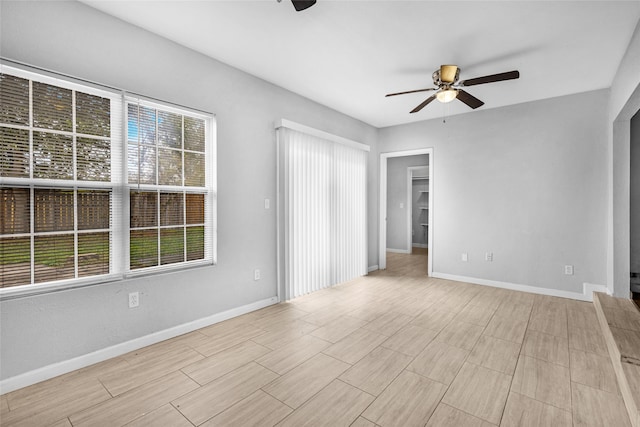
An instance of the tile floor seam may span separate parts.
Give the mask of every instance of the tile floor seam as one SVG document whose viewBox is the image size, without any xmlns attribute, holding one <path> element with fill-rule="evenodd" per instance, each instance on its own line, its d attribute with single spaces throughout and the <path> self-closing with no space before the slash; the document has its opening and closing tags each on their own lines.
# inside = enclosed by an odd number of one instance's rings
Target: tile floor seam
<svg viewBox="0 0 640 427">
<path fill-rule="evenodd" d="M 241 366 L 245 366 L 250 363 L 255 363 L 280 377 L 284 375 L 297 367 L 303 363 L 307 361 L 306 360 L 292 368 L 283 374 L 280 374 L 274 371 L 266 366 L 263 365 L 256 360 L 251 360 L 253 361 L 248 362 L 244 365 Z M 277 378 L 273 380 L 275 381 Z M 231 372 L 233 371 L 228 372 L 230 373 Z M 220 378 L 223 376 L 219 377 Z"/>
<path fill-rule="evenodd" d="M 83 408 L 74 412 L 67 414 L 66 418 L 68 418 L 71 424 L 73 425 L 73 423 L 71 423 L 71 419 L 73 415 L 77 414 L 95 407 L 110 401 L 116 398 L 121 395 L 119 395 L 113 396 L 106 388 L 102 383 L 100 380 L 98 380 L 103 388 L 104 388 L 111 397 L 110 398 L 100 402 L 95 403 L 92 405 Z M 146 384 L 143 384 L 135 388 L 144 386 Z"/>
<path fill-rule="evenodd" d="M 571 353 L 569 349 L 569 322 L 568 307 L 566 307 L 565 312 L 565 319 L 567 330 L 567 338 L 566 336 L 567 344 L 568 359 L 569 381 L 569 402 L 571 410 L 572 418 L 573 423 L 573 391 L 571 369 Z"/>
<path fill-rule="evenodd" d="M 612 393 L 608 391 L 600 389 L 596 387 L 571 380 L 571 383 L 575 383 L 581 385 L 579 386 L 587 387 L 598 392 L 607 393 L 607 394 L 612 396 L 617 400 L 623 401 L 622 400 L 622 396 L 617 394 Z"/>
<path fill-rule="evenodd" d="M 501 420 L 498 424 L 495 424 L 477 415 L 472 414 L 464 410 L 447 403 L 443 403 L 441 399 L 440 404 L 445 405 L 455 409 L 456 410 L 461 412 L 474 418 L 479 419 L 491 425 L 496 427 L 500 426 L 500 424 Z M 458 427 L 464 427 L 462 426 L 455 426 Z M 506 400 L 505 402 L 505 407 L 506 405 Z M 428 422 L 424 425 L 428 424 Z M 502 416 L 501 419 L 502 421 Z"/>
<path fill-rule="evenodd" d="M 378 395 L 374 395 L 362 389 L 361 388 L 339 378 L 342 374 L 336 378 L 345 383 L 349 385 L 358 389 L 359 390 L 371 395 L 376 399 L 380 396 L 393 381 L 413 362 L 413 358 L 412 360 L 405 365 L 405 366 L 382 390 Z M 379 345 L 371 351 L 367 355 L 371 353 L 380 347 L 383 346 Z M 399 352 L 383 347 L 386 350 L 393 351 L 391 352 L 399 353 Z M 349 368 L 342 373 L 347 372 L 350 368 Z M 356 365 L 353 363 L 352 367 Z M 365 356 L 366 358 L 366 354 L 363 358 L 363 360 Z M 408 356 L 411 357 L 413 356 Z"/>
<path fill-rule="evenodd" d="M 475 365 L 475 366 L 479 366 L 479 365 L 469 362 L 468 360 L 473 351 L 478 344 L 479 339 L 478 339 L 471 350 L 469 350 L 459 367 L 455 375 L 452 379 L 449 384 L 445 384 L 446 388 L 443 394 L 438 403 L 438 405 L 443 404 L 447 405 L 446 403 L 443 403 L 444 396 L 446 395 L 449 390 L 451 386 L 455 381 L 463 367 L 465 363 L 469 363 Z M 492 423 L 488 421 L 474 415 L 470 414 L 465 411 L 453 406 L 449 405 L 448 405 L 468 415 L 481 419 L 488 422 L 492 425 Z M 432 340 L 432 342 L 437 340 L 437 339 L 440 334 L 440 331 Z M 486 329 L 485 325 L 481 334 L 482 335 Z M 430 380 L 434 381 L 436 380 L 430 379 L 432 378 L 425 377 L 426 378 Z M 494 313 L 490 320 L 494 317 L 495 313 L 494 311 Z M 417 375 L 424 376 L 418 373 L 415 372 Z M 429 420 L 425 423 L 425 427 L 427 423 L 428 425 Z M 451 323 L 452 319 L 447 325 Z M 453 347 L 459 348 L 460 347 L 452 346 Z M 468 350 L 465 349 L 461 349 L 466 351 Z M 443 384 L 437 381 L 435 381 L 441 384 Z M 505 401 L 505 407 L 506 405 L 506 399 Z M 433 412 L 430 417 L 430 419 L 433 414 Z M 500 418 L 501 420 L 502 418 L 502 414 Z M 416 358 L 418 357 L 417 355 Z M 508 399 L 508 394 L 507 397 Z"/>
<path fill-rule="evenodd" d="M 190 424 L 195 427 L 196 425 L 189 420 L 173 403 L 174 402 L 169 402 L 168 405 L 169 405 L 183 418 Z M 126 427 L 126 425 L 124 426 Z"/>
<path fill-rule="evenodd" d="M 563 408 L 552 403 L 546 402 L 547 401 L 542 401 L 534 397 L 529 396 L 519 392 L 510 390 L 510 392 L 516 393 L 523 396 L 536 401 L 545 405 L 551 406 L 557 409 L 562 410 L 566 412 L 568 412 L 567 408 Z M 570 396 L 571 408 L 571 412 L 573 411 L 572 398 L 572 396 Z M 570 384 L 570 392 L 572 392 L 572 388 Z M 570 383 L 574 382 L 570 379 Z"/>
<path fill-rule="evenodd" d="M 297 408 L 294 408 L 287 404 L 283 401 L 266 390 L 264 388 L 269 386 L 271 384 L 279 379 L 280 378 L 276 378 L 270 383 L 265 385 L 259 389 L 258 390 L 262 391 L 275 399 L 292 410 L 292 412 L 296 410 Z M 325 386 L 313 395 L 299 405 L 298 407 L 299 408 L 321 391 L 327 386 L 325 384 Z"/>
<path fill-rule="evenodd" d="M 533 355 L 527 354 L 523 354 L 524 357 L 528 357 L 534 359 L 544 362 L 548 363 L 565 368 L 570 369 L 570 366 L 565 365 L 552 361 Z M 576 350 L 578 349 L 573 349 Z"/>
<path fill-rule="evenodd" d="M 502 409 L 498 426 L 501 424 L 504 417 L 504 412 L 505 412 L 508 399 L 513 387 L 513 383 L 517 370 L 518 365 L 523 354 L 523 350 L 525 341 L 526 332 L 528 329 L 531 318 L 533 314 L 533 309 L 535 305 L 535 299 L 534 301 L 528 316 L 524 335 L 520 344 L 519 342 L 519 349 L 516 361 L 516 365 L 514 368 L 513 374 L 511 376 L 511 380 L 509 385 L 509 389 L 507 394 L 507 398 Z"/>
<path fill-rule="evenodd" d="M 570 378 L 570 382 L 573 384 L 574 383 L 579 384 L 583 386 L 590 387 L 590 388 L 611 394 L 615 393 L 613 393 L 607 390 L 605 390 L 599 387 L 594 387 L 593 385 L 587 384 L 583 382 L 575 380 L 572 378 Z M 616 380 L 616 385 L 620 390 L 620 387 Z M 621 398 L 621 394 L 615 394 L 615 395 Z"/>
</svg>

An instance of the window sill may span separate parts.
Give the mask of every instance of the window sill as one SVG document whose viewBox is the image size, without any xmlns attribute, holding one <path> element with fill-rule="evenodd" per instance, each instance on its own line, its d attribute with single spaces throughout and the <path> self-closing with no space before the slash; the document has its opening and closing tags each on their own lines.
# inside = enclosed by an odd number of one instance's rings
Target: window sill
<svg viewBox="0 0 640 427">
<path fill-rule="evenodd" d="M 38 284 L 22 285 L 0 289 L 0 301 L 15 299 L 50 293 L 77 288 L 103 284 L 123 279 L 122 274 L 107 274 L 109 275 L 93 276 L 81 279 L 65 280 L 50 282 L 43 284 Z"/>
</svg>

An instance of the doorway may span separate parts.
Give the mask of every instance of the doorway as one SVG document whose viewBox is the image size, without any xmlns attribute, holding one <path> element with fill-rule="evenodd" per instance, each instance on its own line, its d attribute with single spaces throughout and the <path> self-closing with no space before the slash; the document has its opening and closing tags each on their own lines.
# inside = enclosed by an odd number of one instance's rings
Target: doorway
<svg viewBox="0 0 640 427">
<path fill-rule="evenodd" d="M 433 164 L 433 148 L 426 148 L 424 149 L 411 150 L 385 153 L 381 153 L 380 162 L 380 176 L 379 237 L 379 260 L 378 265 L 379 269 L 383 270 L 387 268 L 387 254 L 388 240 L 387 229 L 389 214 L 387 199 L 388 193 L 388 160 L 394 158 L 421 155 L 428 154 L 428 189 L 427 206 L 428 206 L 426 218 L 429 225 L 427 229 L 427 244 L 428 248 L 427 267 L 427 275 L 431 277 L 433 269 L 433 256 L 434 252 L 433 239 L 434 230 L 433 223 L 433 186 L 433 177 L 434 173 Z M 409 192 L 403 190 L 403 196 Z M 410 213 L 405 213 L 405 217 L 409 217 Z M 407 236 L 405 242 L 409 241 Z M 410 205 L 404 208 L 409 209 Z"/>
<path fill-rule="evenodd" d="M 632 118 L 630 124 L 630 234 L 630 288 L 633 300 L 640 306 L 640 109 Z"/>
</svg>

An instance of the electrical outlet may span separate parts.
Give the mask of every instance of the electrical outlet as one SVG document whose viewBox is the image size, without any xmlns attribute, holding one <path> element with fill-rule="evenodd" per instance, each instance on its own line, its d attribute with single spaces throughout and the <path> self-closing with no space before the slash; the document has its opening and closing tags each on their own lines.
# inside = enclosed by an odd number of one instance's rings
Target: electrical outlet
<svg viewBox="0 0 640 427">
<path fill-rule="evenodd" d="M 565 265 L 564 268 L 564 274 L 567 275 L 572 275 L 574 274 L 574 270 L 573 265 Z"/>
<path fill-rule="evenodd" d="M 493 253 L 491 252 L 486 252 L 485 255 L 485 261 L 492 262 L 493 260 Z"/>
<path fill-rule="evenodd" d="M 403 209 L 404 207 L 404 203 L 400 203 L 399 206 L 400 209 Z"/>
<path fill-rule="evenodd" d="M 255 269 L 254 272 L 254 280 L 256 281 L 260 280 L 261 276 L 260 274 L 260 270 L 259 269 Z"/>
<path fill-rule="evenodd" d="M 129 308 L 134 308 L 139 306 L 139 292 L 133 292 L 128 295 Z"/>
<path fill-rule="evenodd" d="M 468 262 L 468 254 L 466 253 L 462 253 L 461 256 L 461 260 L 464 262 Z"/>
</svg>

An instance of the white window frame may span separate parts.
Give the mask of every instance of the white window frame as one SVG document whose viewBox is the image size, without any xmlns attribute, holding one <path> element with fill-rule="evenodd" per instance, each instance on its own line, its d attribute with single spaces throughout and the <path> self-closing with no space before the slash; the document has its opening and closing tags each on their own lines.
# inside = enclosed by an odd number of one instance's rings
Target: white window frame
<svg viewBox="0 0 640 427">
<path fill-rule="evenodd" d="M 183 107 L 176 107 L 168 104 L 138 96 L 124 96 L 123 109 L 124 121 L 123 142 L 125 147 L 123 152 L 127 152 L 128 121 L 127 116 L 128 105 L 133 104 L 177 114 L 189 116 L 205 120 L 205 199 L 205 236 L 204 259 L 148 267 L 131 270 L 130 265 L 130 257 L 129 253 L 130 243 L 130 210 L 129 195 L 131 191 L 147 191 L 154 192 L 159 191 L 196 193 L 202 195 L 201 187 L 152 184 L 128 183 L 128 165 L 127 156 L 123 155 L 123 177 L 126 197 L 124 203 L 124 208 L 127 228 L 124 236 L 126 249 L 125 270 L 125 277 L 134 277 L 166 271 L 170 271 L 197 266 L 216 264 L 216 239 L 217 235 L 216 224 L 216 193 L 215 154 L 216 150 L 215 137 L 216 132 L 215 121 L 215 116 L 207 114 Z M 157 228 L 163 228 L 158 223 Z"/>
<path fill-rule="evenodd" d="M 0 61 L 0 72 L 26 79 L 111 99 L 111 182 L 33 178 L 33 164 L 31 159 L 29 178 L 0 177 L 0 186 L 23 187 L 23 188 L 110 189 L 112 196 L 111 211 L 110 270 L 108 274 L 0 288 L 0 300 L 9 299 L 105 283 L 136 276 L 161 273 L 206 265 L 215 265 L 217 261 L 217 193 L 216 118 L 213 114 L 144 98 L 126 93 L 124 91 L 41 70 L 31 71 L 31 67 L 7 65 Z M 129 267 L 129 189 L 145 189 L 145 185 L 127 184 L 127 99 L 142 103 L 155 105 L 154 108 L 205 119 L 206 126 L 205 135 L 205 185 L 207 190 L 205 198 L 205 252 L 203 260 L 196 260 L 139 269 L 131 271 Z M 167 186 L 170 190 L 192 192 L 195 187 Z M 32 122 L 28 124 L 27 129 L 33 130 Z M 31 216 L 36 207 L 31 203 Z M 15 127 L 9 123 L 6 127 Z M 33 262 L 33 251 L 31 257 Z"/>
</svg>

